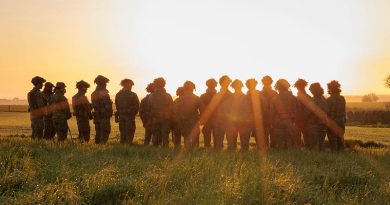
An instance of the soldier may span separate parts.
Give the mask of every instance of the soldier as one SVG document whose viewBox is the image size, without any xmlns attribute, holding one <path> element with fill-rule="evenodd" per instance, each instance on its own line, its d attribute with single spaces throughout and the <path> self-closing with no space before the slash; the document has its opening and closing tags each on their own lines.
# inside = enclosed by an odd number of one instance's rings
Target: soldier
<svg viewBox="0 0 390 205">
<path fill-rule="evenodd" d="M 147 109 L 147 102 L 151 93 L 153 92 L 154 88 L 153 82 L 147 85 L 146 91 L 150 94 L 148 94 L 141 100 L 140 104 L 140 108 L 139 112 L 141 120 L 145 129 L 145 132 L 144 145 L 149 145 L 150 142 L 152 137 L 151 117 L 150 114 L 151 116 L 150 110 Z"/>
<path fill-rule="evenodd" d="M 216 100 L 215 117 L 214 126 L 215 132 L 214 143 L 214 147 L 217 149 L 222 149 L 227 127 L 228 126 L 227 122 L 228 116 L 227 118 L 228 101 L 232 95 L 228 88 L 230 84 L 232 81 L 226 74 L 219 79 L 219 83 L 221 87 L 219 92 L 216 95 L 215 102 Z"/>
<path fill-rule="evenodd" d="M 87 89 L 91 86 L 86 82 L 82 80 L 76 83 L 76 88 L 78 89 L 78 93 L 72 97 L 72 104 L 74 113 L 72 114 L 76 117 L 78 128 L 79 133 L 78 137 L 81 143 L 82 142 L 86 142 L 88 143 L 90 139 L 90 127 L 89 120 L 93 119 L 91 111 L 91 105 L 89 101 L 85 95 L 87 91 Z"/>
<path fill-rule="evenodd" d="M 200 114 L 203 110 L 203 104 L 198 96 L 192 93 L 195 89 L 195 84 L 190 81 L 186 81 L 183 86 L 183 95 L 179 98 L 177 100 L 174 113 L 178 123 L 180 131 L 184 138 L 184 142 L 185 148 L 189 149 L 193 148 L 199 144 L 199 136 L 200 132 L 199 121 Z"/>
<path fill-rule="evenodd" d="M 343 150 L 345 147 L 344 142 L 344 138 L 346 118 L 346 102 L 344 96 L 340 95 L 341 91 L 340 87 L 341 87 L 338 81 L 334 80 L 327 84 L 328 88 L 328 92 L 331 96 L 327 98 L 327 102 L 329 107 L 329 116 L 337 126 L 333 127 L 329 127 L 327 134 L 332 150 Z"/>
<path fill-rule="evenodd" d="M 50 82 L 46 82 L 45 85 L 44 89 L 42 92 L 44 103 L 46 107 L 46 112 L 44 118 L 44 134 L 43 134 L 45 139 L 53 139 L 55 135 L 55 131 L 53 122 L 52 118 L 51 107 L 51 97 L 52 97 L 54 93 L 53 92 L 54 85 Z"/>
<path fill-rule="evenodd" d="M 243 83 L 237 79 L 232 82 L 230 86 L 234 89 L 234 93 L 232 95 L 227 101 L 227 121 L 228 125 L 226 130 L 226 134 L 228 145 L 228 150 L 235 150 L 237 147 L 237 142 L 238 134 L 240 137 L 240 141 L 242 145 L 242 150 L 248 149 L 249 143 L 250 132 L 248 129 L 247 121 L 249 118 L 249 105 L 247 99 L 245 95 L 242 91 Z M 248 141 L 248 147 L 246 142 Z"/>
<path fill-rule="evenodd" d="M 249 134 L 248 138 L 244 138 L 241 142 L 241 147 L 244 151 L 249 149 L 249 136 L 254 136 L 258 149 L 262 149 L 262 150 L 266 149 L 269 145 L 269 134 L 267 128 L 267 123 L 266 119 L 268 119 L 269 111 L 266 106 L 267 106 L 266 100 L 264 96 L 256 88 L 258 82 L 254 79 L 248 79 L 246 82 L 246 86 L 248 90 L 246 97 L 248 104 L 248 118 L 247 122 L 245 126 L 247 131 Z"/>
<path fill-rule="evenodd" d="M 214 113 L 210 113 L 210 115 L 204 124 L 202 131 L 204 138 L 204 146 L 207 148 L 211 147 L 211 136 L 215 137 L 215 130 L 214 125 L 215 117 Z M 206 83 L 207 88 L 206 93 L 202 94 L 200 98 L 202 102 L 205 107 L 209 106 L 210 103 L 217 92 L 216 90 L 217 82 L 214 78 L 207 80 Z"/>
<path fill-rule="evenodd" d="M 135 118 L 139 110 L 140 103 L 137 94 L 131 91 L 132 87 L 134 84 L 132 80 L 128 79 L 121 80 L 122 89 L 116 95 L 115 99 L 115 103 L 117 111 L 115 114 L 115 122 L 119 122 L 120 136 L 120 142 L 124 144 L 132 144 L 136 127 Z"/>
<path fill-rule="evenodd" d="M 45 109 L 45 105 L 43 96 L 40 90 L 43 86 L 43 83 L 47 81 L 41 77 L 37 76 L 33 78 L 32 78 L 31 82 L 34 86 L 34 88 L 29 92 L 27 96 L 29 107 L 30 116 L 32 132 L 32 138 L 35 139 L 43 139 L 44 121 L 43 115 L 44 116 L 46 112 Z"/>
<path fill-rule="evenodd" d="M 66 87 L 64 83 L 62 82 L 57 82 L 56 85 L 55 90 L 55 94 L 52 96 L 51 101 L 53 108 L 53 113 L 52 117 L 54 125 L 55 130 L 58 138 L 58 141 L 62 141 L 66 140 L 68 131 L 69 129 L 68 125 L 67 120 L 71 118 L 71 114 L 70 109 L 67 98 L 63 95 L 66 93 Z"/>
<path fill-rule="evenodd" d="M 305 88 L 307 87 L 308 83 L 308 82 L 303 79 L 299 79 L 295 82 L 294 87 L 298 89 L 297 96 L 299 103 L 299 110 L 297 118 L 296 116 L 297 121 L 297 125 L 298 133 L 296 141 L 297 146 L 298 145 L 302 145 L 302 141 L 301 136 L 303 137 L 305 145 L 309 147 L 310 142 L 310 138 L 306 135 L 305 130 L 306 120 L 304 115 L 303 114 L 306 109 L 307 109 L 306 106 L 311 100 L 310 96 L 307 94 Z"/>
<path fill-rule="evenodd" d="M 92 107 L 94 111 L 93 115 L 96 133 L 95 140 L 95 144 L 106 143 L 108 140 L 111 129 L 110 119 L 113 113 L 112 102 L 110 98 L 108 90 L 106 88 L 109 79 L 103 76 L 98 75 L 93 82 L 97 84 L 95 91 L 91 95 Z"/>
<path fill-rule="evenodd" d="M 156 78 L 153 82 L 155 88 L 154 92 L 150 94 L 147 104 L 148 109 L 150 109 L 153 132 L 152 141 L 154 146 L 158 146 L 160 141 L 164 147 L 168 147 L 169 143 L 170 121 L 172 117 L 173 105 L 173 100 L 170 94 L 166 93 L 165 86 L 166 82 L 164 78 L 160 77 L 161 78 Z"/>
<path fill-rule="evenodd" d="M 286 148 L 290 147 L 294 145 L 294 139 L 297 133 L 296 122 L 296 118 L 299 106 L 297 98 L 289 91 L 290 85 L 287 80 L 283 79 L 279 79 L 275 85 L 275 89 L 279 91 L 278 95 L 273 98 L 271 104 L 270 109 L 271 129 L 273 129 L 273 136 L 274 144 L 276 148 Z"/>
<path fill-rule="evenodd" d="M 264 110 L 266 110 L 265 114 L 269 113 L 270 113 L 270 107 L 272 100 L 277 94 L 278 93 L 274 90 L 272 88 L 273 79 L 269 76 L 267 75 L 262 78 L 263 89 L 260 92 L 260 93 L 263 97 L 265 100 L 264 106 Z M 264 137 L 270 139 L 270 147 L 275 147 L 276 144 L 274 143 L 275 141 L 273 138 L 273 136 L 271 128 L 271 122 L 270 115 L 268 114 L 269 115 L 264 115 L 264 122 L 265 126 L 264 131 L 267 136 Z"/>
<path fill-rule="evenodd" d="M 326 100 L 323 95 L 324 91 L 319 82 L 311 84 L 309 89 L 313 96 L 312 100 L 311 100 L 314 106 L 312 107 L 316 110 L 312 110 L 304 109 L 307 121 L 306 130 L 306 139 L 310 138 L 309 143 L 305 146 L 307 146 L 311 149 L 315 148 L 320 151 L 324 151 L 324 144 L 327 128 L 325 123 L 326 119 L 329 109 Z"/>
<path fill-rule="evenodd" d="M 181 132 L 179 124 L 180 123 L 179 120 L 177 110 L 178 112 L 179 107 L 179 103 L 180 99 L 184 93 L 184 89 L 183 87 L 179 87 L 176 91 L 176 96 L 178 96 L 179 97 L 175 99 L 173 103 L 173 111 L 174 113 L 172 117 L 172 140 L 174 144 L 175 148 L 176 148 L 180 147 L 181 143 L 182 132 Z"/>
</svg>

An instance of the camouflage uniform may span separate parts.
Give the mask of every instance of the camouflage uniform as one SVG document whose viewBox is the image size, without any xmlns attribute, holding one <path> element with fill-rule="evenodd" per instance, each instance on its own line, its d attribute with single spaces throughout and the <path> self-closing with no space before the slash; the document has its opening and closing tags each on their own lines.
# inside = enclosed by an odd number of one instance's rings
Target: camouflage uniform
<svg viewBox="0 0 390 205">
<path fill-rule="evenodd" d="M 248 121 L 247 125 L 249 132 L 250 136 L 254 136 L 256 143 L 258 149 L 266 149 L 269 145 L 269 133 L 267 128 L 269 125 L 267 120 L 269 119 L 269 107 L 266 99 L 259 91 L 255 90 L 253 91 L 248 91 L 246 96 L 248 109 Z M 246 151 L 249 147 L 249 138 L 241 142 L 241 147 Z M 255 118 L 259 115 L 258 121 L 259 122 L 255 122 Z M 256 129 L 259 133 L 259 138 L 256 134 Z M 252 104 L 257 102 L 258 106 Z M 260 113 L 256 113 L 256 109 Z M 259 123 L 259 125 L 256 125 L 256 123 Z M 260 138 L 263 137 L 263 139 Z"/>
<path fill-rule="evenodd" d="M 174 113 L 178 123 L 180 131 L 184 138 L 184 144 L 186 148 L 191 148 L 199 144 L 199 137 L 200 131 L 199 122 L 200 112 L 203 111 L 203 104 L 198 96 L 194 95 L 194 94 L 189 92 L 185 92 L 181 97 L 177 99 Z"/>
<path fill-rule="evenodd" d="M 94 80 L 97 85 L 96 89 L 91 95 L 92 107 L 94 111 L 93 114 L 96 134 L 95 139 L 95 144 L 106 143 L 108 140 L 111 129 L 110 119 L 113 114 L 112 102 L 110 98 L 108 90 L 106 88 L 106 84 L 109 80 L 103 76 L 99 76 Z"/>
<path fill-rule="evenodd" d="M 277 148 L 287 148 L 296 145 L 294 140 L 297 134 L 298 134 L 296 126 L 296 118 L 298 110 L 299 105 L 297 100 L 290 91 L 280 91 L 278 95 L 274 97 L 271 103 L 270 112 L 270 116 L 273 129 L 273 132 L 271 140 L 274 140 L 274 146 Z"/>
<path fill-rule="evenodd" d="M 122 88 L 117 94 L 115 98 L 115 103 L 117 111 L 116 114 L 116 118 L 119 118 L 119 122 L 120 136 L 121 137 L 120 142 L 123 143 L 128 144 L 132 144 L 136 127 L 135 121 L 135 117 L 138 113 L 140 104 L 139 99 L 136 93 L 132 92 L 131 90 L 123 89 Z"/>
<path fill-rule="evenodd" d="M 205 123 L 203 127 L 202 131 L 204 138 L 204 146 L 207 147 L 211 147 L 211 136 L 215 137 L 215 130 L 214 125 L 215 117 L 214 113 L 211 113 L 210 116 Z M 209 106 L 209 105 L 213 98 L 216 93 L 216 90 L 214 89 L 210 89 L 210 88 L 206 90 L 206 93 L 202 94 L 200 97 L 200 98 L 202 102 L 205 107 Z"/>
<path fill-rule="evenodd" d="M 77 87 L 79 90 L 77 94 L 72 97 L 72 103 L 74 114 L 76 117 L 78 127 L 78 131 L 79 133 L 78 137 L 81 142 L 89 142 L 90 138 L 90 127 L 89 120 L 93 119 L 91 111 L 91 105 L 87 97 L 85 96 L 86 90 L 84 92 L 82 89 L 83 87 L 88 88 L 89 84 L 83 81 L 81 81 L 77 83 Z"/>
<path fill-rule="evenodd" d="M 45 139 L 53 139 L 55 135 L 55 131 L 53 122 L 52 118 L 52 114 L 50 110 L 51 108 L 51 98 L 53 95 L 52 89 L 54 86 L 52 83 L 48 82 L 45 83 L 45 88 L 42 92 L 43 97 L 45 106 L 46 106 L 46 113 L 44 117 L 44 134 L 43 134 Z"/>
<path fill-rule="evenodd" d="M 219 83 L 221 87 L 219 92 L 215 94 L 211 103 L 215 103 L 215 108 L 213 104 L 210 111 L 209 110 L 208 110 L 204 112 L 209 112 L 211 111 L 213 113 L 215 117 L 214 124 L 213 124 L 215 131 L 215 135 L 213 140 L 214 142 L 214 148 L 217 149 L 222 149 L 225 136 L 227 130 L 228 122 L 228 117 L 227 112 L 229 108 L 229 100 L 232 96 L 233 95 L 229 90 L 228 88 L 232 81 L 229 76 L 225 75 L 221 77 L 220 76 Z"/>
<path fill-rule="evenodd" d="M 35 87 L 29 92 L 27 96 L 29 107 L 30 116 L 32 132 L 32 138 L 35 139 L 43 139 L 44 119 L 43 117 L 46 111 L 45 110 L 45 106 L 44 99 L 39 87 L 36 86 L 45 82 L 45 79 L 42 78 L 37 76 L 33 78 L 31 82 L 33 83 Z"/>
<path fill-rule="evenodd" d="M 305 142 L 306 146 L 311 149 L 317 149 L 321 152 L 324 148 L 324 144 L 327 128 L 326 124 L 321 119 L 317 117 L 315 113 L 312 112 L 305 108 L 304 113 L 305 111 L 306 121 L 305 132 L 306 136 L 304 135 L 306 137 Z M 323 96 L 316 96 L 312 98 L 312 102 L 313 102 L 316 108 L 320 108 L 323 112 L 327 114 L 329 109 L 326 100 Z"/>
<path fill-rule="evenodd" d="M 228 122 L 227 110 L 229 109 L 229 100 L 232 96 L 233 94 L 228 90 L 224 89 L 215 94 L 218 104 L 216 108 L 215 109 L 215 118 L 214 125 L 213 125 L 215 130 L 214 143 L 214 147 L 218 149 L 219 149 L 223 148 L 223 144 L 225 136 L 227 130 Z"/>
<path fill-rule="evenodd" d="M 337 124 L 339 129 L 342 133 L 337 134 L 334 130 L 330 129 L 328 129 L 327 134 L 331 147 L 334 150 L 341 150 L 345 148 L 344 141 L 345 126 L 346 120 L 346 102 L 344 97 L 338 94 L 334 94 L 327 98 L 327 102 L 329 107 L 329 115 L 332 120 Z"/>
<path fill-rule="evenodd" d="M 306 128 L 307 128 L 307 115 L 306 117 L 303 113 L 307 110 L 305 103 L 306 101 L 306 103 L 311 101 L 311 97 L 305 92 L 301 91 L 298 90 L 297 94 L 298 104 L 299 105 L 298 110 L 298 114 L 296 118 L 297 120 L 297 125 L 298 133 L 297 137 L 296 142 L 298 145 L 303 145 L 301 137 L 302 135 L 304 142 L 305 146 L 309 146 L 310 136 L 308 136 Z"/>
<path fill-rule="evenodd" d="M 150 94 L 147 104 L 148 109 L 150 109 L 151 115 L 151 125 L 153 128 L 153 134 L 152 139 L 153 145 L 157 146 L 161 144 L 161 141 L 163 146 L 168 146 L 169 144 L 170 121 L 172 116 L 173 106 L 173 100 L 170 94 L 168 94 L 164 88 L 156 88 L 154 92 Z"/>
<path fill-rule="evenodd" d="M 139 112 L 141 120 L 145 129 L 145 132 L 144 145 L 149 145 L 150 142 L 152 137 L 152 130 L 153 130 L 151 126 L 151 114 L 149 109 L 148 111 L 147 103 L 150 96 L 150 94 L 149 94 L 141 100 L 140 104 L 140 108 Z"/>
<path fill-rule="evenodd" d="M 179 123 L 179 113 L 177 113 L 179 109 L 179 104 L 180 100 L 182 97 L 182 92 L 179 96 L 177 93 L 178 98 L 175 99 L 173 103 L 173 108 L 172 123 L 171 127 L 172 131 L 172 140 L 175 147 L 179 147 L 181 144 L 181 140 L 182 134 Z M 180 88 L 182 88 L 181 86 Z"/>
<path fill-rule="evenodd" d="M 67 120 L 71 118 L 71 114 L 67 98 L 64 96 L 64 92 L 61 91 L 61 89 L 65 88 L 65 84 L 60 82 L 56 84 L 56 91 L 54 95 L 52 96 L 51 100 L 53 108 L 53 113 L 52 117 L 54 125 L 55 130 L 59 141 L 63 141 L 66 139 L 69 128 L 68 125 Z"/>
<path fill-rule="evenodd" d="M 249 145 L 249 139 L 251 132 L 248 126 L 249 112 L 249 105 L 246 96 L 241 92 L 236 92 L 231 95 L 227 100 L 226 104 L 227 108 L 226 112 L 227 116 L 227 123 L 226 134 L 228 149 L 233 150 L 237 149 L 237 141 L 238 135 L 240 136 L 241 148 L 244 149 L 248 149 Z"/>
<path fill-rule="evenodd" d="M 265 138 L 266 140 L 269 139 L 269 146 L 272 147 L 276 147 L 276 142 L 273 136 L 273 132 L 271 128 L 270 110 L 272 101 L 275 96 L 277 96 L 277 92 L 274 90 L 273 90 L 271 86 L 264 86 L 260 93 L 263 99 L 263 103 L 264 107 L 263 106 L 264 112 L 263 118 L 264 122 L 264 128 Z"/>
</svg>

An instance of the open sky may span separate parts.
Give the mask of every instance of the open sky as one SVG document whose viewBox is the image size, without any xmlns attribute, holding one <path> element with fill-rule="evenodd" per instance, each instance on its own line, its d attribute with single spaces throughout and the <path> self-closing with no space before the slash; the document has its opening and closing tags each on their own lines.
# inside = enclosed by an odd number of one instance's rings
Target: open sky
<svg viewBox="0 0 390 205">
<path fill-rule="evenodd" d="M 172 93 L 186 80 L 191 80 L 198 84 L 197 94 L 205 90 L 204 81 L 211 77 L 217 78 L 224 73 L 243 80 L 253 77 L 259 80 L 267 73 L 275 78 L 286 78 L 293 82 L 299 77 L 304 78 L 311 82 L 320 82 L 324 84 L 333 79 L 340 80 L 345 95 L 364 94 L 370 92 L 381 94 L 390 93 L 390 89 L 384 87 L 383 78 L 390 73 L 390 0 L 384 0 L 244 0 L 199 0 L 193 1 L 178 0 L 0 0 L 0 98 L 26 98 L 26 94 L 32 87 L 30 81 L 33 76 L 39 75 L 52 82 L 63 81 L 68 85 L 68 98 L 76 93 L 75 82 L 83 79 L 93 84 L 94 77 L 99 74 L 109 77 L 111 81 L 108 87 L 113 96 L 120 88 L 119 83 L 122 78 L 132 78 L 135 82 L 134 90 L 143 97 L 146 85 L 156 77 L 166 77 L 168 91 Z"/>
</svg>

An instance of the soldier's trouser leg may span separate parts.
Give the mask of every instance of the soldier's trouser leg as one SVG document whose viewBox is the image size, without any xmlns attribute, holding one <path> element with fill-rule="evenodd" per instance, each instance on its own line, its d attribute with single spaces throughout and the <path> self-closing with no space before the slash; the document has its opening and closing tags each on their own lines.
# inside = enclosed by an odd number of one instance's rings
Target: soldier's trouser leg
<svg viewBox="0 0 390 205">
<path fill-rule="evenodd" d="M 341 136 L 336 133 L 332 130 L 328 129 L 328 130 L 327 134 L 330 145 L 332 150 L 341 150 L 345 148 L 344 141 L 344 135 L 345 125 L 339 125 L 339 126 L 343 132 L 340 134 L 342 134 Z"/>
<path fill-rule="evenodd" d="M 89 118 L 77 118 L 77 124 L 79 133 L 78 137 L 81 143 L 82 142 L 89 142 L 90 136 L 90 131 Z"/>
<path fill-rule="evenodd" d="M 45 139 L 52 139 L 54 137 L 55 133 L 54 126 L 53 122 L 51 118 L 48 118 L 44 120 L 44 134 L 43 134 Z M 54 132 L 54 136 L 53 134 Z"/>
<path fill-rule="evenodd" d="M 133 138 L 134 138 L 135 128 L 135 121 L 127 120 L 121 120 L 119 121 L 120 137 L 120 143 L 127 144 L 132 144 Z"/>
<path fill-rule="evenodd" d="M 68 124 L 66 119 L 57 119 L 52 122 L 54 122 L 54 126 L 57 134 L 58 140 L 58 141 L 62 141 L 66 140 L 68 131 L 69 129 Z"/>
<path fill-rule="evenodd" d="M 325 141 L 326 131 L 324 130 L 319 130 L 318 135 L 318 147 L 319 151 L 323 151 L 325 147 Z"/>
<path fill-rule="evenodd" d="M 185 148 L 190 149 L 194 148 L 194 147 L 198 146 L 199 137 L 200 133 L 199 125 L 196 123 L 188 123 L 188 124 L 184 126 L 180 126 L 182 127 L 182 131 L 184 138 L 184 142 Z"/>
<path fill-rule="evenodd" d="M 211 134 L 214 138 L 215 134 L 215 130 L 213 124 L 209 122 L 210 123 L 206 123 L 203 127 L 202 130 L 204 146 L 207 147 L 211 147 Z"/>
<path fill-rule="evenodd" d="M 210 147 L 211 145 L 211 139 L 212 125 L 211 127 L 210 123 L 206 123 L 203 127 L 202 129 L 202 133 L 204 138 L 204 147 Z"/>
<path fill-rule="evenodd" d="M 154 123 L 152 134 L 152 144 L 155 146 L 159 146 L 160 144 L 160 140 L 159 140 L 161 137 L 161 123 L 156 123 L 155 125 Z"/>
<path fill-rule="evenodd" d="M 226 131 L 226 127 L 224 123 L 225 122 L 215 122 L 214 126 L 215 132 L 214 139 L 213 137 L 214 148 L 218 149 L 222 149 L 223 148 L 223 144 L 224 138 Z"/>
<path fill-rule="evenodd" d="M 95 133 L 96 131 L 95 138 L 95 144 L 100 144 L 101 142 L 101 131 L 102 133 L 101 129 L 101 125 L 100 121 L 94 121 L 95 127 Z"/>
<path fill-rule="evenodd" d="M 269 146 L 272 148 L 276 148 L 277 146 L 277 140 L 274 133 L 274 129 L 272 129 L 269 127 L 267 127 L 269 135 Z"/>
<path fill-rule="evenodd" d="M 180 147 L 181 143 L 181 135 L 182 137 L 181 131 L 178 127 L 177 124 L 174 128 L 174 129 L 172 133 L 174 146 L 176 147 Z"/>
<path fill-rule="evenodd" d="M 32 136 L 33 139 L 41 139 L 43 138 L 43 134 L 44 124 L 43 117 L 36 117 L 32 119 L 31 120 Z"/>
<path fill-rule="evenodd" d="M 238 128 L 238 125 L 235 123 L 229 123 L 229 124 L 226 130 L 227 146 L 229 150 L 235 150 L 237 147 Z"/>
<path fill-rule="evenodd" d="M 107 143 L 111 129 L 110 118 L 105 118 L 107 119 L 102 119 L 101 124 L 101 142 L 103 143 Z"/>
<path fill-rule="evenodd" d="M 146 127 L 145 130 L 145 134 L 144 145 L 149 145 L 152 137 L 152 129 L 148 127 Z"/>
<path fill-rule="evenodd" d="M 256 148 L 259 149 L 268 149 L 266 148 L 270 147 L 270 135 L 268 130 L 264 125 L 263 129 L 265 130 L 258 129 L 260 130 L 257 131 L 261 133 L 256 133 L 256 129 L 254 127 L 253 131 L 253 135 L 255 139 L 256 144 Z M 275 144 L 275 139 L 273 139 L 273 140 Z"/>
<path fill-rule="evenodd" d="M 169 123 L 164 123 L 166 122 L 162 123 L 161 128 L 161 134 L 162 142 L 162 146 L 167 147 L 169 146 L 169 139 L 170 127 Z"/>
<path fill-rule="evenodd" d="M 240 132 L 240 138 L 241 150 L 245 151 L 248 150 L 249 150 L 249 144 L 250 138 L 253 128 L 253 126 L 249 125 L 243 125 Z"/>
</svg>

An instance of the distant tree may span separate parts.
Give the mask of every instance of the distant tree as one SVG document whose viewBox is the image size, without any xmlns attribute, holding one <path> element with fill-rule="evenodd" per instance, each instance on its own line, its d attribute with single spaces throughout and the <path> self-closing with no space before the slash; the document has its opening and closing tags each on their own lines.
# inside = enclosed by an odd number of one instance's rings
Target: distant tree
<svg viewBox="0 0 390 205">
<path fill-rule="evenodd" d="M 390 88 L 390 75 L 388 75 L 385 79 L 385 86 L 388 88 Z"/>
<path fill-rule="evenodd" d="M 367 94 L 362 97 L 362 102 L 377 102 L 379 100 L 378 96 L 374 93 L 371 93 Z"/>
</svg>

